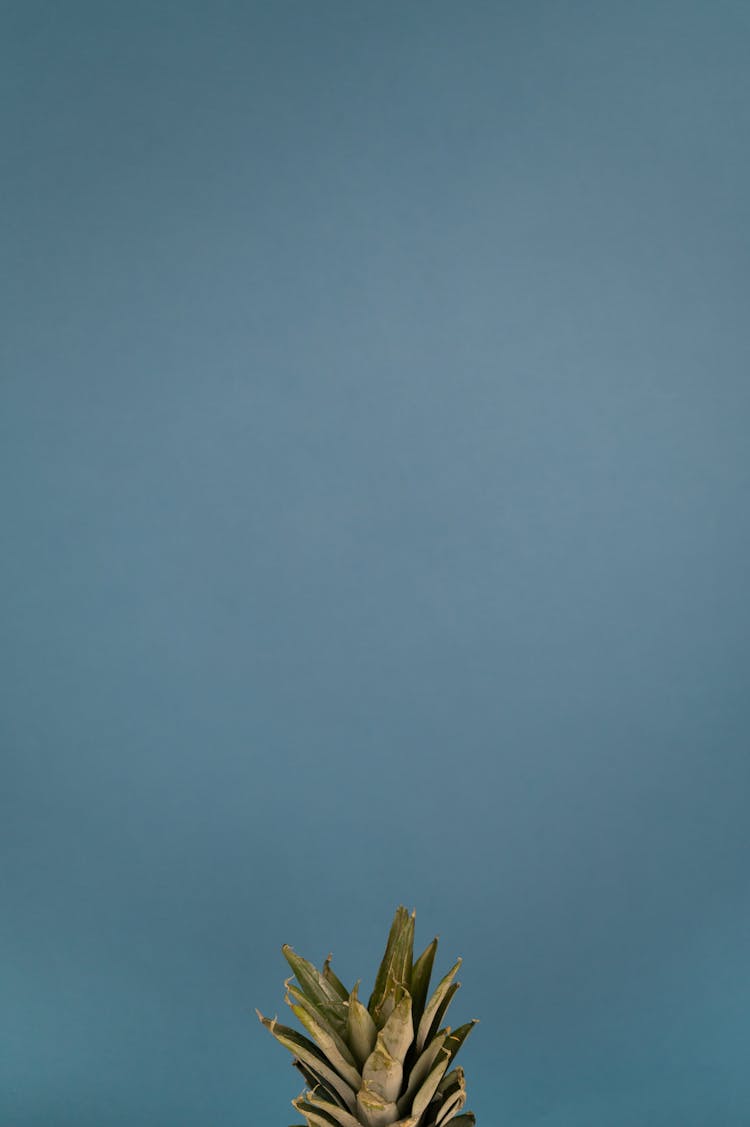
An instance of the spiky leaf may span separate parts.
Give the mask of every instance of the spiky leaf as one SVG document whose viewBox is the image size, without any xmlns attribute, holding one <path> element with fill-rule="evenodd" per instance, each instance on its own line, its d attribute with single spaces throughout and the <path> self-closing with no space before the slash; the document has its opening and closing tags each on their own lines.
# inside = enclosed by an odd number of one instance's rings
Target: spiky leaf
<svg viewBox="0 0 750 1127">
<path fill-rule="evenodd" d="M 309 1092 L 293 1101 L 293 1106 L 305 1116 L 311 1124 L 321 1121 L 336 1127 L 361 1127 L 360 1121 L 346 1110 L 322 1099 L 315 1092 Z"/>
<path fill-rule="evenodd" d="M 412 1106 L 414 1097 L 433 1067 L 444 1045 L 448 1035 L 446 1030 L 441 1032 L 427 1047 L 419 1057 L 410 1074 L 406 1090 L 398 1102 L 399 1112 L 404 1115 Z"/>
<path fill-rule="evenodd" d="M 450 1120 L 453 1121 L 454 1114 L 463 1107 L 466 1099 L 465 1089 L 458 1089 L 458 1090 L 445 1100 L 435 1120 L 436 1127 L 439 1127 Z"/>
<path fill-rule="evenodd" d="M 391 1127 L 397 1120 L 397 1108 L 394 1102 L 385 1100 L 381 1095 L 364 1086 L 357 1095 L 357 1110 L 362 1123 L 368 1127 Z"/>
<path fill-rule="evenodd" d="M 368 1010 L 358 999 L 358 982 L 350 994 L 347 1012 L 346 1037 L 357 1064 L 361 1066 L 373 1050 L 377 1035 L 377 1028 Z"/>
<path fill-rule="evenodd" d="M 438 1087 L 436 1098 L 439 1102 L 439 1109 L 435 1119 L 436 1127 L 446 1122 L 462 1108 L 466 1099 L 465 1081 L 463 1071 L 460 1067 L 444 1076 Z"/>
<path fill-rule="evenodd" d="M 439 940 L 435 937 L 414 963 L 410 981 L 410 990 L 412 997 L 412 1010 L 415 1027 L 419 1025 L 423 1012 L 429 988 L 429 984 Z"/>
<path fill-rule="evenodd" d="M 450 1004 L 455 994 L 460 987 L 460 983 L 454 983 L 449 985 L 438 1006 L 426 1035 L 426 1044 L 432 1038 L 443 1025 L 443 1020 Z"/>
<path fill-rule="evenodd" d="M 377 974 L 374 989 L 368 1004 L 368 1010 L 380 1029 L 400 999 L 404 990 L 410 988 L 413 954 L 414 922 L 415 916 L 401 906 L 397 910 L 391 929 L 384 954 Z"/>
<path fill-rule="evenodd" d="M 309 1089 L 313 1089 L 326 1097 L 329 1101 L 342 1107 L 346 1106 L 341 1096 L 336 1092 L 334 1088 L 325 1081 L 321 1074 L 307 1065 L 298 1058 L 295 1058 L 292 1062 L 293 1067 L 297 1069 L 303 1077 Z"/>
<path fill-rule="evenodd" d="M 361 1127 L 360 1121 L 352 1115 L 345 1109 L 340 1108 L 324 1099 L 318 1094 L 314 1092 L 307 1092 L 306 1097 L 307 1103 L 315 1108 L 325 1112 L 339 1127 Z"/>
<path fill-rule="evenodd" d="M 332 955 L 329 954 L 324 962 L 323 971 L 323 978 L 331 985 L 342 1001 L 346 1002 L 350 993 L 332 969 L 331 965 Z"/>
<path fill-rule="evenodd" d="M 353 1110 L 355 1101 L 354 1092 L 329 1064 L 324 1055 L 314 1044 L 291 1028 L 282 1025 L 275 1020 L 266 1019 L 258 1010 L 258 1017 L 262 1023 L 280 1043 L 306 1064 L 320 1074 L 328 1085 L 334 1089 L 349 1109 Z"/>
<path fill-rule="evenodd" d="M 354 1064 L 354 1060 L 344 1041 L 336 1035 L 324 1021 L 319 1020 L 302 1005 L 289 1003 L 292 1010 L 311 1035 L 325 1057 L 342 1078 L 347 1082 L 355 1093 L 361 1084 L 361 1077 Z"/>
<path fill-rule="evenodd" d="M 403 1065 L 408 1050 L 412 1043 L 414 1034 L 412 1019 L 412 1004 L 410 995 L 407 991 L 391 1013 L 379 1035 L 387 1051 Z"/>
<path fill-rule="evenodd" d="M 451 1054 L 451 1061 L 453 1061 L 464 1042 L 478 1022 L 478 1019 L 474 1019 L 469 1022 L 464 1024 L 451 1032 L 445 1041 L 445 1045 L 449 1050 Z"/>
<path fill-rule="evenodd" d="M 305 1116 L 309 1127 L 337 1127 L 337 1121 L 328 1115 L 322 1110 L 307 1102 L 303 1097 L 291 1101 L 295 1109 Z M 355 1125 L 358 1122 L 354 1120 Z"/>
<path fill-rule="evenodd" d="M 454 977 L 463 961 L 459 958 L 451 969 L 439 983 L 426 1006 L 419 1025 L 416 1040 L 417 1050 L 421 1050 L 426 1041 L 434 1019 L 450 988 Z"/>
<path fill-rule="evenodd" d="M 448 1066 L 449 1060 L 449 1054 L 447 1050 L 441 1049 L 436 1062 L 416 1094 L 410 1110 L 413 1115 L 420 1117 L 426 1109 L 436 1092 L 439 1084 Z"/>
<path fill-rule="evenodd" d="M 370 1090 L 389 1103 L 395 1102 L 400 1092 L 403 1079 L 403 1065 L 391 1055 L 385 1047 L 381 1032 L 377 1039 L 375 1048 L 368 1058 L 363 1067 L 362 1074 L 362 1083 Z"/>
<path fill-rule="evenodd" d="M 343 1001 L 332 984 L 317 969 L 313 964 L 296 954 L 290 946 L 285 944 L 282 948 L 282 952 L 297 979 L 302 991 L 308 999 L 338 1030 L 342 1033 L 346 1020 L 346 1015 Z"/>
</svg>

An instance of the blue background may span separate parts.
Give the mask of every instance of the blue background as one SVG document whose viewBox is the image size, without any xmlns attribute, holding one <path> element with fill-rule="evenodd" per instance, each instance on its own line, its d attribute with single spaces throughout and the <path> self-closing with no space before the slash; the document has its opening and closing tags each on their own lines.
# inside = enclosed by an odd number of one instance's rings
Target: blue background
<svg viewBox="0 0 750 1127">
<path fill-rule="evenodd" d="M 340 976 L 370 985 L 396 903 L 418 907 L 418 945 L 441 933 L 440 969 L 465 956 L 454 1020 L 483 1019 L 463 1057 L 479 1127 L 739 1127 L 750 1122 L 750 848 L 749 349 L 750 9 L 745 2 L 291 3 L 30 2 L 0 8 L 2 294 L 0 479 L 2 492 L 0 1122 L 9 1127 L 231 1127 L 292 1122 L 299 1079 L 252 1011 L 282 1012 L 283 940 L 318 962 L 332 948 Z"/>
</svg>

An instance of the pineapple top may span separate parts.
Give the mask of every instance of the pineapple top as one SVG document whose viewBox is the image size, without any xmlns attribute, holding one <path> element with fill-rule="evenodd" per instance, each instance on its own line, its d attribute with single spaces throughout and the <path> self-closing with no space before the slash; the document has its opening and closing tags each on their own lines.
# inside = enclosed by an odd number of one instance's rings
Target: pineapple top
<svg viewBox="0 0 750 1127">
<path fill-rule="evenodd" d="M 472 1127 L 476 1120 L 471 1112 L 460 1114 L 466 1099 L 463 1069 L 450 1066 L 476 1021 L 471 1021 L 454 1030 L 441 1024 L 459 984 L 453 980 L 461 964 L 460 958 L 429 994 L 430 981 L 437 945 L 435 938 L 415 962 L 413 956 L 415 913 L 398 907 L 367 1007 L 358 997 L 359 981 L 350 992 L 332 971 L 330 955 L 321 972 L 286 945 L 281 949 L 298 983 L 286 980 L 286 1001 L 310 1037 L 257 1013 L 263 1025 L 294 1055 L 293 1063 L 303 1076 L 308 1088 L 292 1103 L 310 1127 L 444 1127 Z"/>
</svg>

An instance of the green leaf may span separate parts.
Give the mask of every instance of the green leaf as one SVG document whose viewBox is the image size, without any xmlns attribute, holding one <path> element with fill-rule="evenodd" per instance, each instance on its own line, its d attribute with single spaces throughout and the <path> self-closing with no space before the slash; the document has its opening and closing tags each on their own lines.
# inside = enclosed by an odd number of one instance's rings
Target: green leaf
<svg viewBox="0 0 750 1127">
<path fill-rule="evenodd" d="M 435 1120 L 436 1127 L 438 1127 L 452 1118 L 456 1111 L 460 1110 L 464 1105 L 466 1098 L 465 1088 L 460 1088 L 446 1098 Z"/>
<path fill-rule="evenodd" d="M 339 1127 L 361 1127 L 360 1121 L 347 1111 L 323 1099 L 316 1092 L 309 1092 L 306 1097 L 308 1105 L 310 1105 L 325 1112 Z"/>
<path fill-rule="evenodd" d="M 436 1099 L 439 1097 L 439 1109 L 435 1119 L 436 1126 L 446 1121 L 463 1107 L 466 1099 L 466 1090 L 463 1070 L 459 1067 L 445 1075 L 438 1086 Z"/>
<path fill-rule="evenodd" d="M 343 1000 L 339 996 L 336 990 L 317 969 L 313 964 L 296 954 L 289 945 L 285 944 L 282 948 L 282 953 L 290 966 L 305 996 L 338 1031 L 342 1034 L 346 1019 Z"/>
<path fill-rule="evenodd" d="M 332 969 L 331 965 L 332 955 L 329 954 L 324 962 L 323 971 L 323 977 L 332 987 L 342 1001 L 346 1002 L 350 993 Z"/>
<path fill-rule="evenodd" d="M 453 1061 L 462 1045 L 476 1024 L 478 1024 L 478 1018 L 473 1020 L 459 1027 L 450 1033 L 445 1043 L 451 1054 L 451 1061 Z"/>
<path fill-rule="evenodd" d="M 404 1114 L 411 1108 L 414 1097 L 419 1088 L 429 1073 L 442 1050 L 448 1035 L 446 1031 L 441 1031 L 422 1052 L 410 1073 L 407 1089 L 398 1101 L 398 1107 L 399 1113 Z"/>
<path fill-rule="evenodd" d="M 340 1035 L 335 1026 L 293 983 L 289 978 L 285 983 L 286 993 L 285 1002 L 291 1006 L 289 999 L 290 995 L 318 1026 L 333 1040 L 339 1051 L 350 1064 L 354 1065 L 355 1061 L 346 1043 L 345 1038 Z"/>
<path fill-rule="evenodd" d="M 403 1065 L 408 1050 L 413 1040 L 414 1034 L 411 1011 L 412 1004 L 410 995 L 407 991 L 394 1009 L 380 1033 L 379 1036 L 388 1052 Z"/>
<path fill-rule="evenodd" d="M 460 983 L 453 983 L 447 989 L 434 1015 L 429 1029 L 426 1036 L 426 1042 L 443 1026 L 443 1019 L 455 994 L 460 987 Z"/>
<path fill-rule="evenodd" d="M 426 1042 L 434 1019 L 450 988 L 453 979 L 463 961 L 459 958 L 445 977 L 441 980 L 429 1001 L 420 1020 L 416 1041 L 417 1050 L 420 1051 Z"/>
<path fill-rule="evenodd" d="M 403 1065 L 388 1052 L 383 1042 L 381 1032 L 378 1036 L 375 1048 L 368 1058 L 363 1067 L 362 1078 L 363 1085 L 370 1091 L 374 1092 L 384 1100 L 390 1103 L 396 1100 L 400 1092 L 403 1080 Z"/>
<path fill-rule="evenodd" d="M 465 1088 L 465 1079 L 463 1070 L 460 1066 L 446 1073 L 438 1086 L 437 1092 L 443 1096 L 450 1095 L 460 1088 Z"/>
<path fill-rule="evenodd" d="M 356 1093 L 361 1083 L 361 1077 L 354 1064 L 354 1060 L 345 1043 L 334 1033 L 311 1013 L 301 1004 L 293 1005 L 287 997 L 287 1002 L 292 1010 L 311 1035 L 328 1061 Z"/>
<path fill-rule="evenodd" d="M 441 1049 L 437 1061 L 434 1065 L 418 1091 L 412 1103 L 411 1112 L 414 1116 L 421 1117 L 435 1094 L 439 1084 L 448 1067 L 449 1059 L 449 1054 L 446 1049 Z"/>
<path fill-rule="evenodd" d="M 323 1078 L 320 1074 L 297 1058 L 295 1058 L 291 1063 L 302 1075 L 308 1088 L 313 1089 L 322 1093 L 332 1102 L 338 1104 L 343 1107 L 344 1103 L 341 1097 Z"/>
<path fill-rule="evenodd" d="M 397 910 L 390 931 L 384 955 L 377 974 L 374 988 L 368 1004 L 368 1010 L 378 1026 L 382 1027 L 392 1011 L 393 1007 L 400 999 L 404 990 L 409 989 L 411 981 L 415 913 L 410 914 L 401 905 Z"/>
<path fill-rule="evenodd" d="M 345 1037 L 341 1036 L 334 1024 L 315 1007 L 303 993 L 288 979 L 285 983 L 287 994 L 285 999 L 286 1003 L 292 1005 L 289 1001 L 290 994 L 295 1000 L 310 1016 L 320 1026 L 331 1036 L 345 1058 L 352 1064 L 356 1064 L 346 1043 Z"/>
<path fill-rule="evenodd" d="M 307 1065 L 320 1074 L 326 1083 L 332 1087 L 342 1099 L 347 1107 L 353 1111 L 355 1103 L 353 1090 L 329 1065 L 320 1050 L 305 1037 L 293 1029 L 280 1024 L 275 1020 L 266 1019 L 260 1012 L 256 1011 L 261 1022 L 281 1044 Z"/>
<path fill-rule="evenodd" d="M 295 1109 L 305 1116 L 309 1127 L 337 1127 L 336 1120 L 326 1114 L 322 1111 L 309 1104 L 303 1096 L 291 1101 Z"/>
<path fill-rule="evenodd" d="M 412 1008 L 415 1027 L 419 1024 L 425 1005 L 436 952 L 438 945 L 437 936 L 422 953 L 414 964 L 410 982 L 410 990 L 412 997 Z"/>
<path fill-rule="evenodd" d="M 357 1109 L 361 1122 L 368 1127 L 390 1127 L 395 1121 L 397 1113 L 396 1104 L 385 1100 L 377 1093 L 364 1086 L 357 1095 Z"/>
<path fill-rule="evenodd" d="M 346 1038 L 355 1058 L 356 1063 L 361 1066 L 373 1050 L 377 1035 L 377 1028 L 368 1010 L 358 999 L 358 991 L 359 983 L 357 983 L 351 993 L 347 1009 L 347 1017 Z"/>
</svg>

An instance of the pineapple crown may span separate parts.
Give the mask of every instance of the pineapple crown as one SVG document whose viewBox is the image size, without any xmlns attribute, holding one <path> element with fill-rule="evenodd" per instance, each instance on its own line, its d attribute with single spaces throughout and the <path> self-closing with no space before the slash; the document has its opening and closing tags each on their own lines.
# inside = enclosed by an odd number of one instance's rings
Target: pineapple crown
<svg viewBox="0 0 750 1127">
<path fill-rule="evenodd" d="M 461 964 L 460 957 L 430 994 L 430 980 L 438 942 L 435 938 L 415 962 L 413 956 L 415 914 L 398 907 L 367 1007 L 358 998 L 359 981 L 350 992 L 331 969 L 331 955 L 325 960 L 322 972 L 286 945 L 281 949 L 294 974 L 285 982 L 286 1002 L 311 1037 L 258 1014 L 260 1021 L 294 1057 L 293 1063 L 305 1080 L 307 1088 L 292 1104 L 310 1127 L 445 1127 L 473 1127 L 476 1121 L 472 1112 L 461 1113 L 466 1097 L 463 1068 L 451 1068 L 457 1052 L 476 1023 L 475 1019 L 453 1030 L 441 1023 L 460 984 L 453 980 Z"/>
</svg>

